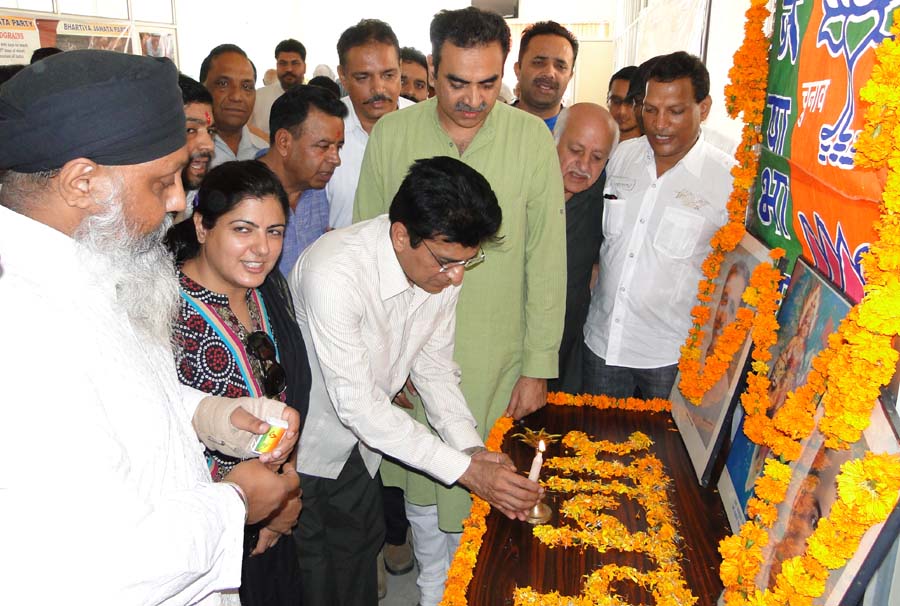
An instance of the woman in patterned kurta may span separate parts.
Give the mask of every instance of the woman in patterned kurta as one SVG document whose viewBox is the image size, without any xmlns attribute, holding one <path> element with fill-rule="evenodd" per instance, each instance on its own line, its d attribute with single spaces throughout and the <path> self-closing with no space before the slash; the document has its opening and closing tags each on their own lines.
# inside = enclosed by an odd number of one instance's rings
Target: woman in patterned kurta
<svg viewBox="0 0 900 606">
<path fill-rule="evenodd" d="M 175 326 L 176 364 L 179 381 L 208 393 L 228 397 L 252 396 L 279 399 L 299 409 L 305 418 L 311 377 L 300 331 L 296 324 L 288 288 L 275 266 L 280 253 L 287 213 L 287 197 L 276 176 L 260 162 L 229 162 L 210 171 L 200 188 L 193 218 L 172 228 L 166 239 L 177 258 L 182 302 Z M 240 599 L 244 605 L 299 605 L 300 593 L 296 548 L 290 532 L 299 510 L 299 499 L 290 499 L 271 519 L 246 528 Z M 207 459 L 213 479 L 219 481 L 241 460 L 207 449 Z M 284 465 L 294 466 L 293 456 Z"/>
</svg>

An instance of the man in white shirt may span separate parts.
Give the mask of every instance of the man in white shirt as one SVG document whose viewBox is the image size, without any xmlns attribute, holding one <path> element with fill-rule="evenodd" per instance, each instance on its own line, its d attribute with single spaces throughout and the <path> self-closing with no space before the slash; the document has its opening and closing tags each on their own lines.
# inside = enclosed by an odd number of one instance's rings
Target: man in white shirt
<svg viewBox="0 0 900 606">
<path fill-rule="evenodd" d="M 304 512 L 298 525 L 304 604 L 374 604 L 376 597 L 375 559 L 384 537 L 378 468 L 383 454 L 428 474 L 445 485 L 462 484 L 510 517 L 522 518 L 539 496 L 539 486 L 516 472 L 507 456 L 486 451 L 459 387 L 460 370 L 453 360 L 456 303 L 466 267 L 485 260 L 481 246 L 494 238 L 501 223 L 501 211 L 490 185 L 477 171 L 448 156 L 416 161 L 392 202 L 389 214 L 326 234 L 306 250 L 292 272 L 290 281 L 313 375 L 309 411 L 297 459 L 304 489 Z M 410 376 L 419 388 L 430 423 L 439 436 L 390 403 Z"/>
<path fill-rule="evenodd" d="M 209 168 L 220 165 L 227 161 L 255 159 L 260 152 L 268 147 L 267 142 L 251 132 L 247 124 L 254 109 L 256 94 L 256 68 L 241 48 L 232 44 L 223 44 L 213 48 L 201 64 L 199 80 L 210 92 L 213 98 L 213 113 L 218 132 L 214 135 L 215 152 Z"/>
<path fill-rule="evenodd" d="M 727 221 L 726 203 L 732 188 L 731 157 L 704 141 L 700 128 L 710 109 L 709 74 L 699 59 L 682 51 L 657 58 L 649 69 L 643 107 L 644 136 L 620 143 L 607 166 L 603 223 L 604 241 L 601 248 L 599 282 L 595 287 L 585 328 L 584 388 L 591 393 L 630 398 L 636 387 L 644 398 L 668 398 L 674 383 L 681 346 L 688 333 L 702 264 L 709 252 L 711 236 Z"/>
<path fill-rule="evenodd" d="M 400 50 L 398 39 L 388 24 L 375 19 L 365 19 L 343 32 L 337 44 L 339 59 L 338 71 L 343 87 L 349 94 L 342 99 L 349 111 L 345 124 L 345 143 L 341 153 L 341 166 L 337 168 L 326 189 L 330 205 L 330 224 L 332 228 L 346 227 L 352 223 L 353 205 L 363 159 L 370 132 L 376 122 L 384 115 L 414 103 L 400 96 L 401 81 Z"/>
<path fill-rule="evenodd" d="M 281 505 L 299 483 L 295 473 L 274 474 L 258 461 L 241 462 L 221 483 L 212 485 L 198 438 L 243 457 L 252 434 L 235 428 L 262 430 L 260 422 L 239 407 L 250 406 L 256 416 L 282 415 L 290 423 L 282 460 L 294 444 L 300 417 L 282 404 L 264 400 L 215 398 L 179 384 L 171 350 L 172 321 L 179 301 L 176 273 L 162 241 L 172 213 L 185 207 L 180 173 L 187 161 L 184 109 L 172 62 L 106 51 L 84 50 L 58 54 L 24 70 L 0 89 L 0 317 L 7 319 L 0 356 L 4 390 L 0 408 L 4 420 L 0 453 L 0 533 L 7 547 L 0 556 L 0 603 L 185 604 L 220 604 L 223 592 L 239 585 L 244 523 L 261 521 Z M 23 453 L 33 452 L 49 451 L 52 467 L 31 464 Z"/>
<path fill-rule="evenodd" d="M 287 39 L 280 42 L 275 48 L 276 70 L 277 81 L 268 84 L 256 90 L 256 99 L 249 125 L 266 140 L 269 135 L 269 119 L 272 105 L 283 93 L 296 86 L 304 83 L 306 67 L 306 50 L 303 44 L 294 39 Z"/>
</svg>

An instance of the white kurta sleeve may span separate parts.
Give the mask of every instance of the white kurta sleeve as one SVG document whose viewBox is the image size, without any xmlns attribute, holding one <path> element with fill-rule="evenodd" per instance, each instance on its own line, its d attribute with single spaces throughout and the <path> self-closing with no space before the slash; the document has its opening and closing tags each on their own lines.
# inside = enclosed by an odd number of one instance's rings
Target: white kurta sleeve
<svg viewBox="0 0 900 606">
<path fill-rule="evenodd" d="M 217 602 L 214 592 L 239 586 L 245 511 L 241 500 L 229 486 L 210 484 L 196 437 L 192 443 L 180 402 L 161 402 L 167 391 L 144 390 L 154 382 L 150 375 L 121 386 L 117 356 L 65 344 L 65 339 L 50 344 L 30 336 L 28 325 L 10 326 L 7 335 L 20 347 L 0 349 L 4 388 L 0 409 L 3 417 L 0 474 L 0 532 L 4 545 L 0 559 L 0 603 L 189 604 L 204 600 Z M 93 372 L 97 358 L 105 359 L 109 371 L 103 376 Z"/>
<path fill-rule="evenodd" d="M 377 450 L 425 472 L 447 485 L 454 483 L 468 468 L 470 458 L 443 442 L 404 412 L 391 404 L 391 395 L 378 386 L 376 374 L 380 369 L 373 369 L 361 332 L 363 313 L 366 303 L 352 285 L 338 274 L 333 273 L 326 275 L 305 267 L 299 280 L 297 297 L 307 319 L 308 327 L 329 395 L 341 422 L 371 449 Z M 468 423 L 474 428 L 474 420 L 463 402 L 463 407 L 454 411 L 459 417 L 468 416 Z"/>
<path fill-rule="evenodd" d="M 484 445 L 459 386 L 461 372 L 459 367 L 453 360 L 456 318 L 456 305 L 460 289 L 452 286 L 442 293 L 443 304 L 440 309 L 436 327 L 420 352 L 413 360 L 411 375 L 412 381 L 421 395 L 428 421 L 446 443 L 459 450 Z"/>
</svg>

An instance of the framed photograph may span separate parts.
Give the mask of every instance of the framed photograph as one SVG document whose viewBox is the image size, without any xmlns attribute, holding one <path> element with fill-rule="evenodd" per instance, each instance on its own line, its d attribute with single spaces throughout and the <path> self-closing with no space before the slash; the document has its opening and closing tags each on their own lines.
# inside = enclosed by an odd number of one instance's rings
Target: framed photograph
<svg viewBox="0 0 900 606">
<path fill-rule="evenodd" d="M 679 388 L 681 377 L 679 373 L 669 398 L 672 403 L 672 414 L 684 442 L 701 486 L 707 486 L 718 453 L 724 440 L 725 424 L 737 402 L 736 393 L 751 348 L 751 339 L 748 333 L 725 373 L 705 395 L 698 406 L 685 400 Z M 746 232 L 741 242 L 726 258 L 721 269 L 712 298 L 712 314 L 703 329 L 704 336 L 700 346 L 702 365 L 714 349 L 724 328 L 735 319 L 738 308 L 747 306 L 742 300 L 742 295 L 749 283 L 751 274 L 759 264 L 772 262 L 768 247 Z"/>
<path fill-rule="evenodd" d="M 162 28 L 155 28 L 151 30 L 153 31 L 141 29 L 137 31 L 140 54 L 145 56 L 160 57 L 165 57 L 177 63 L 176 42 L 175 31 Z"/>
<path fill-rule="evenodd" d="M 867 451 L 882 453 L 896 453 L 900 450 L 897 439 L 881 405 L 874 408 L 869 428 L 864 432 L 862 439 L 847 450 L 834 450 L 824 447 L 824 437 L 816 430 L 803 444 L 800 458 L 792 464 L 793 476 L 785 499 L 778 507 L 778 518 L 769 533 L 769 541 L 763 552 L 764 561 L 756 581 L 757 587 L 773 589 L 784 560 L 803 554 L 806 550 L 806 541 L 813 533 L 820 519 L 828 516 L 837 497 L 837 478 L 841 465 L 848 461 L 863 457 Z M 842 568 L 832 571 L 826 583 L 826 589 L 819 603 L 827 605 L 857 604 L 863 595 L 863 591 L 891 546 L 900 524 L 896 510 L 887 522 L 872 527 L 864 536 L 854 556 Z M 821 405 L 817 414 L 817 420 L 824 412 Z"/>
<path fill-rule="evenodd" d="M 472 0 L 471 5 L 480 9 L 497 13 L 508 19 L 514 19 L 518 17 L 519 7 L 519 0 Z"/>
<path fill-rule="evenodd" d="M 891 420 L 895 428 L 900 428 L 900 410 L 898 410 L 898 392 L 900 392 L 900 357 L 897 364 L 892 380 L 885 386 L 881 389 L 881 399 L 884 405 L 886 413 Z M 900 353 L 900 335 L 894 335 L 892 339 L 892 347 Z"/>
<path fill-rule="evenodd" d="M 896 537 L 893 542 L 887 554 L 866 587 L 863 600 L 861 606 L 882 606 L 888 604 L 900 604 L 900 558 L 897 557 L 900 550 L 900 537 Z M 890 518 L 885 525 L 892 523 Z M 895 510 L 894 515 L 898 514 Z"/>
<path fill-rule="evenodd" d="M 840 322 L 850 309 L 850 302 L 821 275 L 800 258 L 795 265 L 785 297 L 778 314 L 779 332 L 777 341 L 771 350 L 769 396 L 772 403 L 768 413 L 771 417 L 784 403 L 788 393 L 805 383 L 814 357 L 827 346 L 828 336 L 836 330 Z M 762 471 L 768 448 L 752 443 L 743 432 L 743 413 L 739 423 L 718 486 L 732 529 L 736 533 L 746 519 L 745 511 L 748 499 L 752 496 L 755 481 Z"/>
</svg>

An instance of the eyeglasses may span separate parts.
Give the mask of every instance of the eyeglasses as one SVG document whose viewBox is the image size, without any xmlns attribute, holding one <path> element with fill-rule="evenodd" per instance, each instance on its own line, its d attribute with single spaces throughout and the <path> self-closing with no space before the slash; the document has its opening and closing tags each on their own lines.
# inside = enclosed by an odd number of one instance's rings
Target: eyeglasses
<svg viewBox="0 0 900 606">
<path fill-rule="evenodd" d="M 635 105 L 635 98 L 624 98 L 617 96 L 609 96 L 607 99 L 607 103 L 609 107 L 619 107 L 624 106 L 631 107 Z"/>
<path fill-rule="evenodd" d="M 464 269 L 468 269 L 482 262 L 485 258 L 485 254 L 484 250 L 480 248 L 478 253 L 471 258 L 466 260 L 442 262 L 440 258 L 436 256 L 424 240 L 422 240 L 422 243 L 440 267 L 439 273 L 445 273 L 455 267 L 461 267 Z"/>
<path fill-rule="evenodd" d="M 264 370 L 263 385 L 266 396 L 273 397 L 282 393 L 286 387 L 286 374 L 283 368 L 276 359 L 276 351 L 274 343 L 267 333 L 262 331 L 256 331 L 249 334 L 246 338 L 246 346 L 248 353 L 262 362 L 268 362 L 268 367 Z"/>
</svg>

